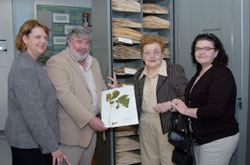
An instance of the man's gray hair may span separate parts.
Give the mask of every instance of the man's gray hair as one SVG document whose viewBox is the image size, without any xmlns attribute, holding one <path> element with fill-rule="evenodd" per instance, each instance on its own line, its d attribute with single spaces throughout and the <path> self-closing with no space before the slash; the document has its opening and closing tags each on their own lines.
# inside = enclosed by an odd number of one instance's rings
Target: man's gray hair
<svg viewBox="0 0 250 165">
<path fill-rule="evenodd" d="M 71 41 L 75 38 L 73 37 L 80 35 L 81 38 L 82 36 L 82 38 L 91 40 L 92 39 L 91 32 L 86 29 L 87 28 L 79 27 L 73 27 L 70 32 L 69 32 L 67 36 L 67 40 Z"/>
</svg>

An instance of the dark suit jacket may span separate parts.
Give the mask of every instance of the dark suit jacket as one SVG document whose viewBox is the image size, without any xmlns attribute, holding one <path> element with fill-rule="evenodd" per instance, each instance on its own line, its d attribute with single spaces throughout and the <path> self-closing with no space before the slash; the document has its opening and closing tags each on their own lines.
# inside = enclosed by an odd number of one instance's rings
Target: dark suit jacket
<svg viewBox="0 0 250 165">
<path fill-rule="evenodd" d="M 156 93 L 157 99 L 157 103 L 160 103 L 170 101 L 175 98 L 178 98 L 184 100 L 184 94 L 185 88 L 187 84 L 187 81 L 183 67 L 179 65 L 175 64 L 167 63 L 167 77 L 160 75 L 159 76 L 157 84 Z M 139 119 L 140 119 L 140 113 L 142 110 L 143 87 L 144 88 L 145 75 L 140 79 L 139 79 L 144 69 L 144 67 L 143 67 L 135 74 L 135 78 L 134 82 L 135 90 L 136 101 Z M 171 111 L 167 111 L 167 112 L 160 114 L 163 133 L 167 133 L 169 129 L 169 123 Z"/>
</svg>

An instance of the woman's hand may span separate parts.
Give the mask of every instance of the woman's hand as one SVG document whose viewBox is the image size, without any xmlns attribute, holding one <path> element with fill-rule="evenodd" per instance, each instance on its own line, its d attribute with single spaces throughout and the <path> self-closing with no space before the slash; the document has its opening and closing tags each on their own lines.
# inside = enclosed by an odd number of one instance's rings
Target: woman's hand
<svg viewBox="0 0 250 165">
<path fill-rule="evenodd" d="M 115 72 L 113 72 L 113 76 L 115 76 L 113 78 L 108 76 L 106 78 L 112 81 L 112 84 L 108 83 L 107 82 L 107 86 L 113 89 L 113 88 L 117 88 L 118 86 L 118 81 L 117 81 Z"/>
<path fill-rule="evenodd" d="M 167 112 L 167 111 L 172 109 L 172 105 L 170 101 L 166 102 L 160 103 L 153 107 L 154 110 L 158 113 L 162 113 Z"/>
<path fill-rule="evenodd" d="M 59 149 L 54 152 L 50 153 L 52 154 L 53 162 L 53 164 L 51 165 L 63 165 L 64 160 L 66 161 L 67 165 L 71 165 L 70 164 L 69 160 L 66 155 L 60 147 Z"/>
<path fill-rule="evenodd" d="M 190 117 L 198 119 L 196 118 L 198 118 L 197 114 L 198 108 L 188 108 L 182 100 L 178 99 L 174 99 L 173 101 L 172 99 L 172 105 L 177 111 L 183 115 L 189 116 Z"/>
<path fill-rule="evenodd" d="M 185 115 L 185 113 L 188 108 L 182 100 L 178 99 L 174 99 L 173 101 L 172 99 L 172 106 L 180 113 L 184 115 Z"/>
</svg>

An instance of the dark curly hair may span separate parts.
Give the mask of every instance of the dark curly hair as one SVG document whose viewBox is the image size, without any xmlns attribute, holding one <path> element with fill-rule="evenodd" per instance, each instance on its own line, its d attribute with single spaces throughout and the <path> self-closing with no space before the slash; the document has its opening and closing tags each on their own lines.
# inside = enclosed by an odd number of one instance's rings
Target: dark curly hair
<svg viewBox="0 0 250 165">
<path fill-rule="evenodd" d="M 221 42 L 218 37 L 211 33 L 203 33 L 205 34 L 201 34 L 197 35 L 192 44 L 191 49 L 191 54 L 193 63 L 196 65 L 197 71 L 200 71 L 201 69 L 201 65 L 196 61 L 195 56 L 195 48 L 198 41 L 204 40 L 211 41 L 213 43 L 215 50 L 218 50 L 218 54 L 216 58 L 214 59 L 212 63 L 214 66 L 219 65 L 226 66 L 228 63 L 228 55 L 227 55 L 223 46 Z"/>
</svg>

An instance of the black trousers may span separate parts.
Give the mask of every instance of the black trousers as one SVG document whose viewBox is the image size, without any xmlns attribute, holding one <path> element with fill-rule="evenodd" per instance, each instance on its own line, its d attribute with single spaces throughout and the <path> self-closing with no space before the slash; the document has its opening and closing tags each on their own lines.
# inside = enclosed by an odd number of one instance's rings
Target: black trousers
<svg viewBox="0 0 250 165">
<path fill-rule="evenodd" d="M 52 165 L 52 156 L 49 152 L 49 154 L 41 154 L 43 153 L 39 150 L 41 149 L 23 149 L 12 147 L 11 146 L 12 158 L 12 165 Z"/>
</svg>

